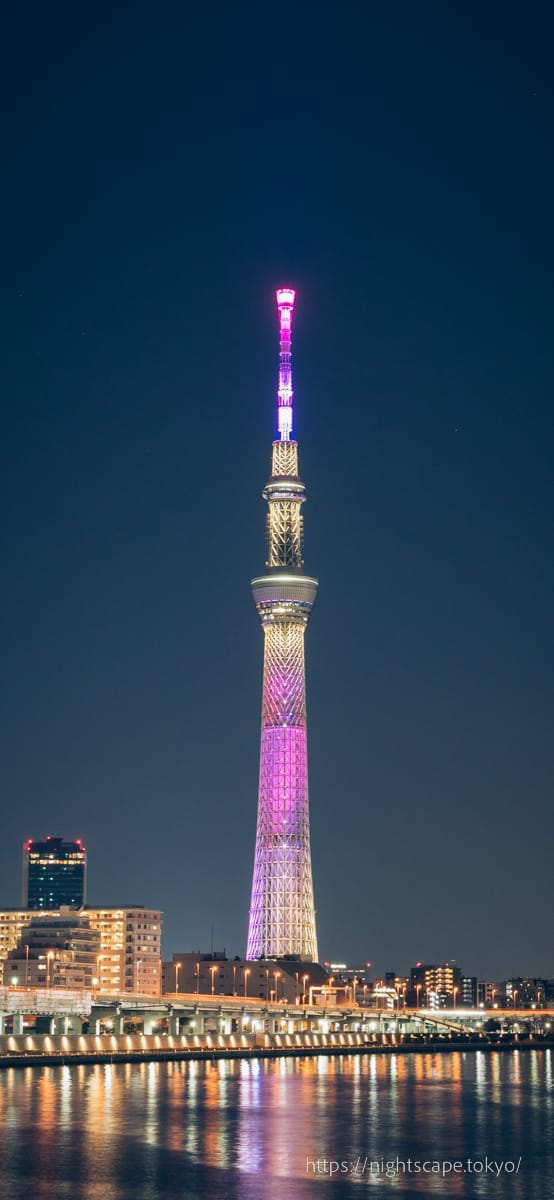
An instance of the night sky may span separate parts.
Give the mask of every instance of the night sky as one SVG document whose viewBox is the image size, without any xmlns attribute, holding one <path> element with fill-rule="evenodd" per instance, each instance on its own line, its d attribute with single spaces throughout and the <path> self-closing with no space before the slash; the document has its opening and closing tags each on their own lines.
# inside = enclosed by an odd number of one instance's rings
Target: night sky
<svg viewBox="0 0 554 1200">
<path fill-rule="evenodd" d="M 164 953 L 211 947 L 244 954 L 255 835 L 263 638 L 248 586 L 265 560 L 263 486 L 269 473 L 278 359 L 275 287 L 286 284 L 298 290 L 293 335 L 296 424 L 305 486 L 306 570 L 320 578 L 320 594 L 307 635 L 312 852 L 321 958 L 405 971 L 416 961 L 456 960 L 469 975 L 554 974 L 552 951 L 552 336 L 553 223 L 551 17 L 545 4 L 368 3 L 347 5 L 29 4 L 11 7 L 3 28 L 2 409 L 2 820 L 0 906 L 20 904 L 21 842 L 48 834 L 83 838 L 89 852 L 89 903 L 158 905 L 165 913 Z"/>
</svg>

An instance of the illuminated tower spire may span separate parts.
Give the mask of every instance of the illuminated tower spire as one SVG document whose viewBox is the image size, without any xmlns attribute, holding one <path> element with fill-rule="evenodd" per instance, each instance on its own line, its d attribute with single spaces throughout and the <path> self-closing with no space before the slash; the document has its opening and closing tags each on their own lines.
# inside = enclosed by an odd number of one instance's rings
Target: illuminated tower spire
<svg viewBox="0 0 554 1200">
<path fill-rule="evenodd" d="M 306 494 L 298 474 L 298 446 L 293 437 L 291 330 L 295 291 L 282 288 L 276 292 L 280 327 L 280 356 L 278 398 L 278 436 L 272 447 L 272 474 L 262 494 L 268 503 L 267 529 L 268 539 L 267 574 L 252 580 L 252 592 L 264 633 L 264 664 L 257 834 L 246 959 L 287 955 L 310 961 L 318 961 L 310 850 L 304 652 L 304 633 L 317 594 L 318 580 L 303 574 L 302 546 L 303 534 L 301 508 Z"/>
<path fill-rule="evenodd" d="M 280 440 L 289 441 L 292 433 L 293 418 L 292 399 L 293 395 L 292 386 L 291 339 L 292 316 L 295 297 L 295 292 L 290 289 L 281 289 L 276 293 L 279 313 L 280 331 L 280 352 L 278 398 L 278 429 Z"/>
</svg>

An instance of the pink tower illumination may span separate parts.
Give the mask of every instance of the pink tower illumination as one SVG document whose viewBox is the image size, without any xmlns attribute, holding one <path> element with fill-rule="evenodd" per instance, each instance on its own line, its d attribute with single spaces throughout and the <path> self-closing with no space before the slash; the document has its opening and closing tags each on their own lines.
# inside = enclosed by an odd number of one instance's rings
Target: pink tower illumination
<svg viewBox="0 0 554 1200">
<path fill-rule="evenodd" d="M 276 294 L 279 313 L 280 331 L 280 352 L 278 398 L 278 429 L 281 440 L 289 441 L 291 436 L 293 419 L 292 398 L 291 329 L 295 295 L 295 291 L 291 289 L 279 289 Z"/>
<path fill-rule="evenodd" d="M 298 446 L 293 437 L 291 331 L 295 291 L 283 288 L 276 291 L 280 330 L 280 354 L 277 421 L 278 435 L 272 447 L 272 473 L 262 495 L 268 504 L 267 527 L 268 556 L 265 575 L 252 580 L 251 588 L 264 633 L 264 662 L 258 810 L 254 866 L 246 959 L 274 958 L 286 955 L 312 962 L 318 961 L 310 847 L 304 649 L 304 634 L 317 593 L 318 581 L 302 572 L 303 523 L 301 509 L 306 493 L 298 473 Z"/>
</svg>

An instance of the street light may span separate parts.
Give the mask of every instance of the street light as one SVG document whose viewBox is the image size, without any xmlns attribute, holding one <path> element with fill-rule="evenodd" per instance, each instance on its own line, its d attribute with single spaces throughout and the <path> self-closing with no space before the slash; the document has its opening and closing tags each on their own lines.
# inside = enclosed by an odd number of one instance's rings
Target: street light
<svg viewBox="0 0 554 1200">
<path fill-rule="evenodd" d="M 517 1001 L 518 989 L 514 989 L 513 992 L 513 1005 L 514 1013 L 516 1010 L 516 1006 L 517 1008 L 516 1001 Z"/>
<path fill-rule="evenodd" d="M 278 1003 L 278 981 L 281 976 L 281 971 L 274 971 L 275 985 L 275 1002 Z"/>
<path fill-rule="evenodd" d="M 96 956 L 96 977 L 93 981 L 93 986 L 96 985 L 97 993 L 102 990 L 101 985 L 100 962 L 103 958 L 107 957 L 107 955 L 101 953 Z"/>
<path fill-rule="evenodd" d="M 175 991 L 178 995 L 179 985 L 179 971 L 182 966 L 182 962 L 175 962 Z"/>
<path fill-rule="evenodd" d="M 457 994 L 459 990 L 459 987 L 454 987 L 453 990 L 453 1002 L 454 1000 L 453 1006 L 455 1010 L 456 1007 L 456 1000 Z"/>
<path fill-rule="evenodd" d="M 196 962 L 196 969 L 197 985 L 196 990 L 197 996 L 199 993 L 200 971 L 200 962 Z"/>
<path fill-rule="evenodd" d="M 419 984 L 416 984 L 416 1008 L 419 1008 L 419 994 L 421 990 L 422 986 L 420 982 Z"/>
<path fill-rule="evenodd" d="M 304 974 L 302 977 L 302 1002 L 304 1006 L 306 1003 L 306 983 L 309 978 L 309 974 Z"/>
<path fill-rule="evenodd" d="M 236 964 L 234 964 L 233 967 L 233 996 L 237 995 L 236 994 Z"/>
<path fill-rule="evenodd" d="M 212 996 L 214 995 L 215 981 L 215 975 L 219 968 L 217 965 L 213 965 L 209 968 L 212 977 L 211 982 L 211 992 Z"/>
<path fill-rule="evenodd" d="M 248 977 L 251 972 L 251 968 L 245 968 L 244 971 L 244 993 L 245 999 L 247 996 Z"/>
<path fill-rule="evenodd" d="M 142 964 L 142 959 L 137 959 L 136 963 L 135 980 L 135 993 L 139 995 L 139 968 Z"/>
<path fill-rule="evenodd" d="M 55 953 L 52 949 L 47 952 L 47 968 L 46 985 L 48 989 L 50 986 L 50 968 L 51 960 L 55 958 Z"/>
<path fill-rule="evenodd" d="M 100 962 L 103 958 L 108 956 L 99 953 L 96 957 L 96 974 L 92 981 L 92 985 L 94 990 L 93 997 L 95 999 L 98 993 L 101 989 Z"/>
</svg>

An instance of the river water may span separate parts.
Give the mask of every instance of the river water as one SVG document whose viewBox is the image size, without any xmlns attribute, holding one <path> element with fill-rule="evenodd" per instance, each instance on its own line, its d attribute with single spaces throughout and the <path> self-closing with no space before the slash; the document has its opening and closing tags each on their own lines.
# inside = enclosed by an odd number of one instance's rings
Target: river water
<svg viewBox="0 0 554 1200">
<path fill-rule="evenodd" d="M 175 1063 L 151 1063 L 1 1070 L 0 1075 L 0 1195 L 3 1200 L 283 1200 L 322 1200 L 326 1197 L 493 1197 L 511 1200 L 554 1200 L 554 1138 L 553 1051 L 464 1052 Z"/>
</svg>

